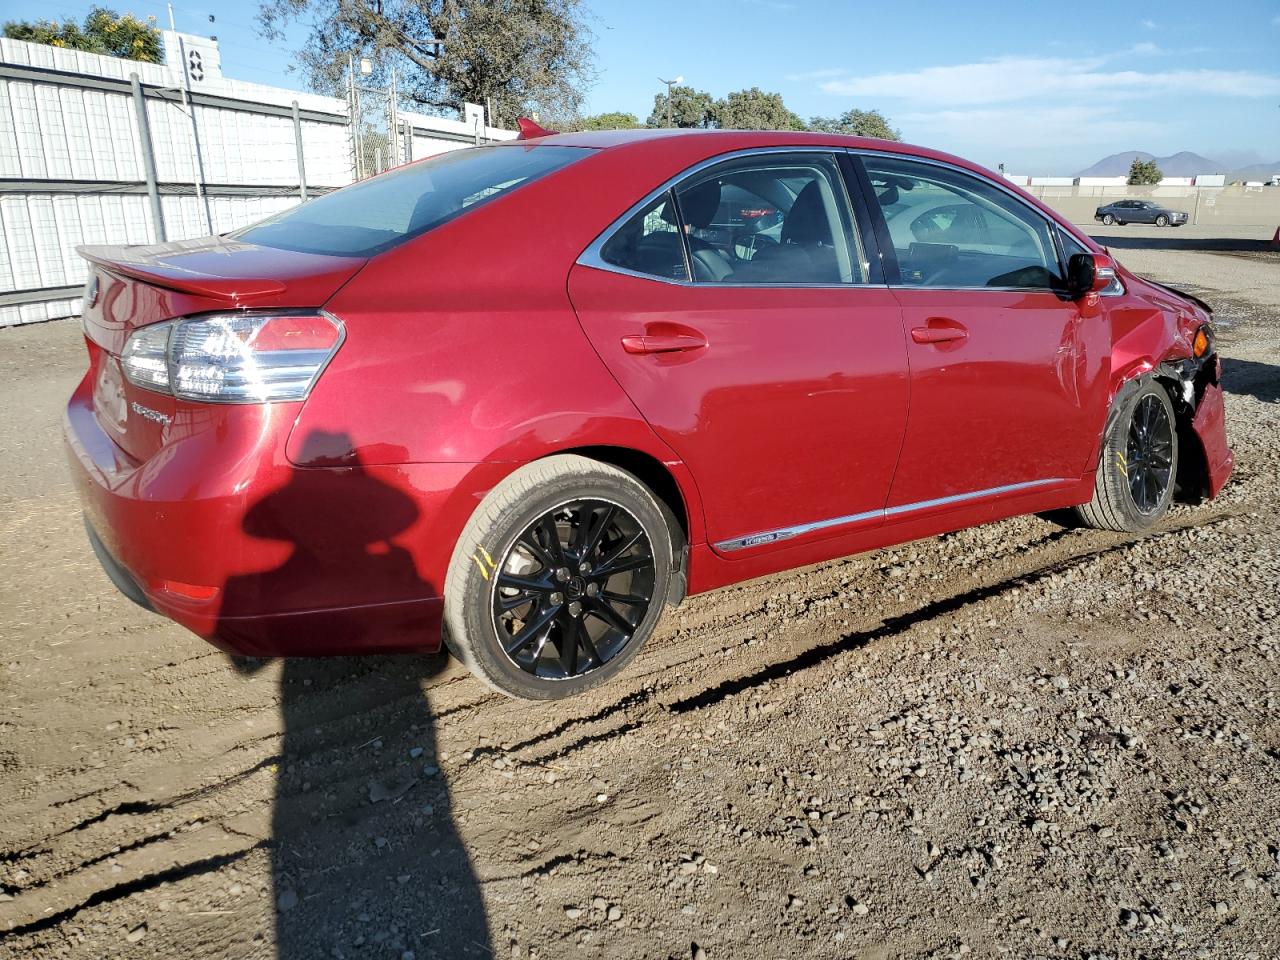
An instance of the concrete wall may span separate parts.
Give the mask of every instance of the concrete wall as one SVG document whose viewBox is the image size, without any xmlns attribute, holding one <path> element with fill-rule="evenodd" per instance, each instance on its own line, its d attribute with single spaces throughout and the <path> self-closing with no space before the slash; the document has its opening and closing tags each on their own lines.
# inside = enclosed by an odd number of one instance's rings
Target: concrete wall
<svg viewBox="0 0 1280 960">
<path fill-rule="evenodd" d="M 1280 188 L 1261 188 L 1247 189 L 1242 186 L 1215 188 L 1193 187 L 1137 187 L 1119 186 L 1097 187 L 1044 187 L 1034 185 L 1024 188 L 1075 223 L 1092 226 L 1096 207 L 1122 199 L 1153 199 L 1174 209 L 1185 211 L 1192 216 L 1188 223 L 1202 225 L 1219 225 L 1223 227 L 1250 227 L 1275 229 L 1280 226 Z"/>
</svg>

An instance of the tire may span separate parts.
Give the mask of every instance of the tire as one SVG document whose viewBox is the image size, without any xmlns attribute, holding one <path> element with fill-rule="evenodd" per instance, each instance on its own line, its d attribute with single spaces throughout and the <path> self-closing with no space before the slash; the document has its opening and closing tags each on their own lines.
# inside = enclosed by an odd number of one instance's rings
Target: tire
<svg viewBox="0 0 1280 960">
<path fill-rule="evenodd" d="M 1159 227 L 1167 227 L 1169 222 L 1168 219 L 1165 215 L 1158 215 L 1155 221 L 1155 225 Z"/>
<path fill-rule="evenodd" d="M 1103 224 L 1108 226 L 1112 225 L 1116 223 L 1116 218 L 1111 214 L 1105 214 L 1102 219 Z"/>
<path fill-rule="evenodd" d="M 624 668 L 648 639 L 660 619 L 671 582 L 674 556 L 669 512 L 635 476 L 615 467 L 575 455 L 557 455 L 522 466 L 493 489 L 477 508 L 456 544 L 446 577 L 443 634 L 450 651 L 490 688 L 510 697 L 535 701 L 566 698 L 601 685 Z"/>
<path fill-rule="evenodd" d="M 1155 526 L 1167 511 L 1173 495 L 1178 462 L 1178 439 L 1174 409 L 1168 393 L 1155 381 L 1149 379 L 1120 398 L 1103 441 L 1101 454 L 1095 475 L 1095 490 L 1090 503 L 1074 508 L 1083 524 L 1094 528 L 1124 532 L 1143 532 Z"/>
</svg>

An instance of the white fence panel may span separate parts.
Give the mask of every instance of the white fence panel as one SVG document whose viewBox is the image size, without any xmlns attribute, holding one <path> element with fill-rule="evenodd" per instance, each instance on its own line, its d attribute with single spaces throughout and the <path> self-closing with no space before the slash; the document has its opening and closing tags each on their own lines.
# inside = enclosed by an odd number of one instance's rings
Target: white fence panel
<svg viewBox="0 0 1280 960">
<path fill-rule="evenodd" d="M 353 148 L 346 101 L 221 77 L 215 41 L 187 35 L 187 45 L 205 50 L 206 76 L 193 86 L 191 106 L 181 103 L 184 65 L 147 64 L 0 38 L 0 326 L 67 316 L 79 310 L 78 289 L 86 277 L 86 266 L 74 250 L 78 244 L 155 243 L 161 238 L 180 240 L 238 229 L 300 202 L 299 141 L 305 162 L 307 186 L 312 195 L 352 182 Z M 412 155 L 415 160 L 474 144 L 476 130 L 461 121 L 401 113 L 412 129 Z M 137 75 L 155 172 L 150 184 L 131 77 Z M 515 132 L 481 128 L 485 139 L 510 139 Z M 165 49 L 177 50 L 176 34 L 164 34 Z M 158 197 L 159 224 L 148 191 L 154 188 Z M 204 201 L 194 195 L 196 182 L 203 183 Z"/>
</svg>

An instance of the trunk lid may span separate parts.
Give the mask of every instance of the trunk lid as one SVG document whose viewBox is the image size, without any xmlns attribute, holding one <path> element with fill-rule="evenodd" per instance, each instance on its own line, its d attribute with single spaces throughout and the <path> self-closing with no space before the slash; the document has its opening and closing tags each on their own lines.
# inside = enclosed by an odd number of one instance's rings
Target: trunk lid
<svg viewBox="0 0 1280 960">
<path fill-rule="evenodd" d="M 366 259 L 293 252 L 215 237 L 145 246 L 80 246 L 76 251 L 90 263 L 82 316 L 89 351 L 95 415 L 104 430 L 129 456 L 140 461 L 156 453 L 172 433 L 192 418 L 182 414 L 198 405 L 128 383 L 120 366 L 120 356 L 130 335 L 140 327 L 194 314 L 252 308 L 319 308 L 366 263 Z"/>
</svg>

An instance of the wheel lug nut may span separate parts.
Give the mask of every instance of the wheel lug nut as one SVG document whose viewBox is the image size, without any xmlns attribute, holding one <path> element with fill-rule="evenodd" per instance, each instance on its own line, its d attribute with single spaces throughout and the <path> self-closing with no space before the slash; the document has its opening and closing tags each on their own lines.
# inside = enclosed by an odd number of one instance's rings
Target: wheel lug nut
<svg viewBox="0 0 1280 960">
<path fill-rule="evenodd" d="M 552 604 L 559 604 L 563 602 L 563 596 L 560 592 L 555 592 L 551 594 L 550 600 Z"/>
<path fill-rule="evenodd" d="M 555 577 L 560 582 L 567 582 L 570 575 L 568 568 L 560 567 L 555 572 Z"/>
<path fill-rule="evenodd" d="M 569 611 L 572 616 L 576 617 L 580 616 L 582 608 L 580 603 L 577 601 L 572 601 L 569 605 Z"/>
<path fill-rule="evenodd" d="M 587 595 L 593 597 L 597 595 L 599 591 L 599 586 L 595 583 L 591 583 L 587 585 L 586 590 Z"/>
<path fill-rule="evenodd" d="M 579 573 L 587 573 L 590 569 L 590 565 L 586 562 L 582 562 L 579 566 Z"/>
</svg>

